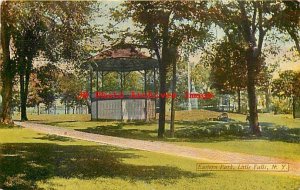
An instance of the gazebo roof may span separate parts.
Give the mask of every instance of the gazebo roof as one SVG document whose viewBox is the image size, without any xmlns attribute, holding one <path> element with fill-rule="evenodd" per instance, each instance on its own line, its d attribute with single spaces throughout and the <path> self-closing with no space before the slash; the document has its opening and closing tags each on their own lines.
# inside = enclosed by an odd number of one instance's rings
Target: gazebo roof
<svg viewBox="0 0 300 190">
<path fill-rule="evenodd" d="M 132 46 L 126 46 L 128 47 L 115 48 L 109 49 L 101 52 L 95 56 L 89 59 L 87 63 L 91 64 L 93 70 L 98 71 L 109 71 L 126 72 L 144 70 L 148 70 L 156 68 L 158 68 L 158 62 L 157 60 L 152 58 L 145 55 L 141 52 L 137 50 Z"/>
</svg>

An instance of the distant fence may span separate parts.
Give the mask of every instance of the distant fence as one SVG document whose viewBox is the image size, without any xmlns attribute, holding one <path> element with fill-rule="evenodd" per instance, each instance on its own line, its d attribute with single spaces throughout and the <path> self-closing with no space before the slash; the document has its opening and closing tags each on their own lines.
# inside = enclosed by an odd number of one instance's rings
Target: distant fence
<svg viewBox="0 0 300 190">
<path fill-rule="evenodd" d="M 46 106 L 40 106 L 38 107 L 27 107 L 27 114 L 53 114 L 51 115 L 60 114 L 88 114 L 88 106 L 76 106 L 72 107 L 58 106 L 54 106 L 48 109 L 47 108 Z M 17 113 L 19 112 L 19 109 L 17 107 L 14 112 Z"/>
</svg>

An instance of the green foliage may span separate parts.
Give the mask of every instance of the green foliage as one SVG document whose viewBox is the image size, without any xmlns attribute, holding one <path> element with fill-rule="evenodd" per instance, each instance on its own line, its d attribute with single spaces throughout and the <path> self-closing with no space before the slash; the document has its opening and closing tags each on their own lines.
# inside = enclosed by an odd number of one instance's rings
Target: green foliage
<svg viewBox="0 0 300 190">
<path fill-rule="evenodd" d="M 203 92 L 208 92 L 211 86 L 211 82 L 209 79 L 209 78 L 211 74 L 211 67 L 204 65 L 201 61 L 195 65 L 192 65 L 191 70 L 191 79 L 193 83 L 195 86 L 196 91 Z"/>
<path fill-rule="evenodd" d="M 274 107 L 274 112 L 277 113 L 290 113 L 292 112 L 294 117 L 295 117 L 296 107 L 296 100 L 300 95 L 300 72 L 295 72 L 291 70 L 288 70 L 284 71 L 279 74 L 279 78 L 275 79 L 272 84 L 272 91 L 273 95 L 279 98 L 279 100 L 275 102 Z M 286 104 L 284 103 L 289 102 Z"/>
<path fill-rule="evenodd" d="M 210 80 L 212 84 L 211 87 L 217 89 L 219 93 L 226 94 L 232 94 L 240 90 L 246 89 L 247 85 L 247 75 L 244 73 L 247 73 L 246 54 L 246 49 L 243 48 L 242 44 L 245 43 L 242 39 L 237 39 L 241 41 L 228 41 L 228 39 L 225 39 L 216 43 L 211 51 L 208 56 L 208 60 L 205 61 L 205 63 L 211 66 Z M 276 66 L 267 66 L 265 61 L 263 57 L 259 57 L 255 70 L 256 80 L 256 86 L 262 86 L 267 85 L 271 78 Z"/>
<path fill-rule="evenodd" d="M 209 63 L 211 66 L 211 72 L 210 79 L 212 82 L 212 87 L 216 89 L 221 93 L 229 94 L 234 93 L 238 90 L 242 90 L 246 87 L 247 77 L 246 72 L 247 74 L 245 51 L 237 42 L 225 40 L 221 42 L 216 44 L 213 51 L 214 53 Z"/>
<path fill-rule="evenodd" d="M 181 58 L 181 59 L 178 60 L 177 65 L 177 74 L 176 72 L 177 82 L 176 91 L 178 92 L 177 95 L 178 106 L 179 105 L 184 104 L 188 101 L 187 100 L 184 93 L 188 90 L 187 87 L 188 82 L 187 67 L 187 62 Z M 171 79 L 171 76 L 168 77 Z"/>
<path fill-rule="evenodd" d="M 285 142 L 296 143 L 300 143 L 300 129 L 298 128 L 289 129 L 288 127 L 284 126 L 265 126 L 267 127 L 263 128 L 263 136 L 265 136 L 270 140 L 280 140 Z"/>
<path fill-rule="evenodd" d="M 291 17 L 290 6 L 286 6 L 285 2 L 255 1 L 219 1 L 217 2 L 213 2 L 210 11 L 213 21 L 221 27 L 228 38 L 230 42 L 242 42 L 241 47 L 246 54 L 247 76 L 247 87 L 250 117 L 249 122 L 254 135 L 260 133 L 258 122 L 256 91 L 255 87 L 258 77 L 257 69 L 261 70 L 264 62 L 259 59 L 264 58 L 263 51 L 265 49 L 263 46 L 266 35 L 275 28 L 283 28 L 279 26 L 285 18 L 288 18 L 286 26 L 283 31 L 289 33 L 291 37 L 295 42 L 299 50 L 299 19 L 293 19 L 295 14 Z M 242 38 L 243 41 L 236 40 L 236 37 Z M 299 3 L 291 3 L 298 7 Z"/>
<path fill-rule="evenodd" d="M 274 98 L 273 101 L 273 108 L 272 108 L 274 112 L 274 114 L 291 114 L 292 112 L 290 101 L 290 99 L 283 98 L 279 99 L 281 98 Z"/>
<path fill-rule="evenodd" d="M 29 90 L 27 100 L 27 106 L 32 107 L 36 106 L 37 105 L 42 102 L 43 102 L 43 98 L 41 97 L 40 97 L 43 87 L 47 87 L 46 86 L 42 86 L 41 81 L 38 79 L 37 75 L 36 70 L 34 70 L 30 77 L 29 88 Z"/>
<path fill-rule="evenodd" d="M 16 85 L 13 86 L 12 97 L 12 105 L 14 108 L 19 107 L 20 103 L 20 94 L 18 89 Z"/>
<path fill-rule="evenodd" d="M 54 102 L 57 96 L 57 87 L 58 83 L 57 82 L 59 75 L 61 75 L 62 71 L 56 66 L 52 64 L 48 64 L 40 67 L 35 70 L 35 71 L 37 78 L 38 84 L 35 84 L 40 88 L 36 88 L 39 97 L 42 99 L 41 102 L 36 102 L 39 103 L 44 103 L 48 109 L 49 108 L 50 108 Z"/>
<path fill-rule="evenodd" d="M 180 2 L 147 1 L 143 2 L 126 2 L 122 4 L 123 8 L 120 10 L 114 10 L 112 16 L 119 21 L 131 18 L 136 26 L 140 28 L 139 35 L 134 35 L 140 43 L 145 44 L 152 50 L 156 48 L 155 46 L 162 47 L 163 35 L 164 26 L 168 28 L 168 39 L 165 39 L 170 46 L 178 46 L 182 45 L 187 47 L 190 46 L 188 49 L 192 50 L 195 45 L 202 45 L 206 37 L 209 36 L 209 30 L 205 27 L 209 24 L 207 16 L 204 12 L 207 8 L 207 2 L 195 2 L 191 1 L 187 2 Z"/>
<path fill-rule="evenodd" d="M 209 79 L 210 71 L 210 66 L 206 66 L 202 63 L 200 62 L 196 64 L 190 62 L 191 81 L 195 88 L 196 92 L 200 93 L 204 93 L 210 91 L 211 91 L 211 83 Z M 188 68 L 187 69 L 188 64 L 187 61 L 182 58 L 177 62 L 177 71 L 176 75 L 177 79 L 177 92 L 178 92 L 177 96 L 178 104 L 182 104 L 187 103 L 187 99 L 185 96 L 185 92 L 187 92 L 188 88 L 188 74 L 187 76 Z M 199 99 L 198 102 L 202 102 L 199 104 L 202 106 L 206 103 L 210 104 L 212 100 L 203 100 Z"/>
<path fill-rule="evenodd" d="M 250 135 L 249 125 L 248 127 L 247 124 L 235 123 L 227 123 L 229 124 L 222 122 L 199 122 L 194 126 L 187 126 L 177 131 L 176 136 L 179 138 L 183 138 L 200 139 L 203 137 L 225 137 L 230 138 L 230 136 L 246 137 Z"/>
<path fill-rule="evenodd" d="M 128 74 L 125 73 L 126 77 L 125 78 L 125 83 L 123 87 L 125 89 L 123 90 L 129 92 L 134 91 L 139 92 L 143 92 L 144 88 L 144 75 L 138 72 L 132 72 Z M 147 77 L 147 85 L 146 87 L 147 89 L 152 91 L 153 90 L 150 85 L 149 82 L 150 82 L 149 79 L 153 79 L 153 74 L 152 76 L 150 72 L 148 72 Z"/>
<path fill-rule="evenodd" d="M 278 97 L 289 98 L 295 96 L 295 97 L 299 97 L 300 95 L 300 72 L 296 72 L 291 70 L 287 70 L 280 73 L 279 74 L 279 78 L 274 80 L 272 84 L 272 89 L 273 95 L 277 96 Z"/>
<path fill-rule="evenodd" d="M 39 1 L 27 1 L 23 2 L 17 1 L 9 1 L 0 5 L 3 11 L 1 23 L 5 30 L 1 30 L 1 37 L 4 36 L 2 45 L 5 50 L 4 55 L 5 59 L 4 70 L 1 76 L 3 81 L 13 81 L 17 70 L 19 72 L 20 80 L 20 87 L 22 116 L 22 120 L 26 120 L 26 105 L 30 75 L 33 69 L 33 59 L 39 56 L 54 62 L 62 61 L 63 59 L 81 61 L 89 56 L 83 44 L 84 40 L 93 35 L 93 28 L 90 24 L 92 12 L 97 9 L 96 2 L 71 2 L 63 1 L 59 2 Z M 44 91 L 44 100 L 47 99 L 46 104 L 51 104 L 54 100 L 53 91 L 51 95 L 46 91 Z M 4 115 L 3 113 L 4 121 L 11 112 L 6 108 L 12 105 L 5 105 Z M 3 96 L 5 104 L 10 104 L 11 94 Z M 12 85 L 8 84 L 4 93 L 11 93 Z M 30 104 L 35 104 L 39 101 L 36 100 Z"/>
<path fill-rule="evenodd" d="M 51 2 L 29 1 L 27 2 L 9 2 L 9 8 L 8 12 L 12 16 L 6 21 L 10 28 L 14 40 L 15 54 L 15 60 L 16 58 L 21 66 L 24 61 L 32 62 L 33 58 L 39 55 L 40 51 L 43 52 L 42 56 L 46 57 L 53 61 L 57 61 L 63 59 L 81 59 L 84 52 L 81 44 L 83 39 L 93 34 L 89 22 L 92 17 L 90 15 L 98 7 L 92 2 Z"/>
<path fill-rule="evenodd" d="M 67 105 L 73 107 L 76 105 L 80 105 L 85 104 L 87 100 L 79 98 L 78 95 L 79 97 L 80 92 L 84 91 L 84 83 L 87 82 L 72 73 L 63 72 L 58 78 L 57 81 L 58 85 L 57 86 L 57 91 L 61 99 L 61 103 L 63 103 L 63 102 Z"/>
<path fill-rule="evenodd" d="M 190 50 L 194 50 L 193 47 L 197 47 L 205 41 L 205 37 L 209 36 L 209 29 L 205 26 L 210 25 L 202 11 L 207 10 L 207 2 L 203 1 L 202 2 L 190 1 L 184 2 L 180 1 L 176 2 L 160 1 L 129 1 L 123 3 L 123 10 L 116 10 L 113 14 L 116 20 L 121 20 L 125 18 L 131 18 L 134 23 L 141 28 L 135 34 L 136 40 L 152 51 L 153 54 L 157 57 L 159 64 L 160 89 L 159 92 L 163 93 L 167 92 L 166 82 L 168 71 L 171 65 L 175 69 L 178 57 L 178 51 L 179 47 L 185 47 L 184 41 Z M 165 127 L 165 111 L 166 99 L 161 97 L 159 103 L 160 111 L 160 118 L 158 126 L 159 126 L 158 135 L 161 139 L 164 135 Z M 174 91 L 176 86 L 175 79 L 175 70 L 172 77 L 174 82 L 173 87 Z M 171 110 L 174 110 L 174 106 L 172 106 Z"/>
</svg>

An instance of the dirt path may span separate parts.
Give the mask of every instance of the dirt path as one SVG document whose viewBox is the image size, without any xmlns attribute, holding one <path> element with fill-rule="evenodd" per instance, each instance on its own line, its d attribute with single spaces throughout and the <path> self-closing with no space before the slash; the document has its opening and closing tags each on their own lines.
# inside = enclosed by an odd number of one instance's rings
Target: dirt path
<svg viewBox="0 0 300 190">
<path fill-rule="evenodd" d="M 15 124 L 40 132 L 78 139 L 111 145 L 124 148 L 130 148 L 161 153 L 172 155 L 185 157 L 195 159 L 208 161 L 214 163 L 255 163 L 259 164 L 272 163 L 270 164 L 279 163 L 277 164 L 288 163 L 289 165 L 289 172 L 285 172 L 295 175 L 300 175 L 300 162 L 297 162 L 281 159 L 247 154 L 222 151 L 212 149 L 200 148 L 194 148 L 185 146 L 181 146 L 163 142 L 139 140 L 109 136 L 89 133 L 77 131 L 70 129 L 42 124 L 33 123 L 29 122 L 15 122 Z"/>
</svg>

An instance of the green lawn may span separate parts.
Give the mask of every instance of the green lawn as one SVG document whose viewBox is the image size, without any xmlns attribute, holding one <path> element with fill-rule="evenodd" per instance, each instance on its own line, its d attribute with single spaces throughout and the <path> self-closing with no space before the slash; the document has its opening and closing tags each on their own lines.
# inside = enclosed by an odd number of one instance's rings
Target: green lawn
<svg viewBox="0 0 300 190">
<path fill-rule="evenodd" d="M 290 128 L 300 128 L 300 118 L 294 119 L 293 120 L 292 115 L 284 114 L 280 114 L 276 115 L 268 113 L 259 114 L 259 120 L 261 125 L 271 125 L 273 124 L 281 126 L 286 126 Z M 230 113 L 232 114 L 228 114 L 234 119 L 240 121 L 245 121 L 246 116 L 241 114 L 236 114 Z"/>
<path fill-rule="evenodd" d="M 281 114 L 275 115 L 271 113 L 259 113 L 259 120 L 261 125 L 273 125 L 286 126 L 290 128 L 300 128 L 300 118 L 296 119 L 293 119 L 291 114 Z M 183 120 L 196 121 L 214 117 L 216 117 L 222 113 L 218 112 L 217 112 L 205 110 L 194 110 L 190 111 L 178 111 L 176 116 L 176 120 Z M 235 120 L 245 122 L 246 118 L 246 115 L 242 114 L 233 113 L 229 113 L 229 117 Z M 169 116 L 169 114 L 166 115 Z"/>
<path fill-rule="evenodd" d="M 62 189 L 82 189 L 86 190 L 99 189 L 203 189 L 271 189 L 298 189 L 300 186 L 300 178 L 280 173 L 238 172 L 195 172 L 196 162 L 202 162 L 189 159 L 161 154 L 129 149 L 122 149 L 83 141 L 73 140 L 68 138 L 42 134 L 34 132 L 28 129 L 18 128 L 8 128 L 0 125 L 0 187 L 6 190 L 11 189 L 23 190 L 32 189 L 47 189 L 51 190 Z"/>
<path fill-rule="evenodd" d="M 299 142 L 300 138 L 300 127 L 296 127 L 300 120 L 298 119 L 294 120 L 286 115 L 278 115 L 274 116 L 270 114 L 260 114 L 261 125 L 265 126 L 264 132 L 262 137 L 258 138 L 250 136 L 244 133 L 247 125 L 244 121 L 246 115 L 229 113 L 229 117 L 236 120 L 228 123 L 212 121 L 208 121 L 207 118 L 216 117 L 221 113 L 216 112 L 199 110 L 193 110 L 192 112 L 182 111 L 176 113 L 176 138 L 167 138 L 163 140 L 180 145 L 203 148 L 212 148 L 220 150 L 244 153 L 282 158 L 286 159 L 300 161 L 300 146 Z M 90 121 L 90 115 L 39 115 L 41 116 L 31 115 L 30 119 L 40 122 L 58 126 L 72 128 L 81 131 L 92 133 L 129 138 L 148 140 L 157 140 L 157 125 L 155 121 L 150 123 L 136 122 L 123 123 L 117 122 Z M 280 128 L 283 123 L 290 128 Z M 227 127 L 228 131 L 221 131 Z M 239 128 L 244 126 L 244 131 Z M 165 126 L 169 129 L 169 123 Z M 168 129 L 166 133 L 168 136 Z"/>
</svg>

